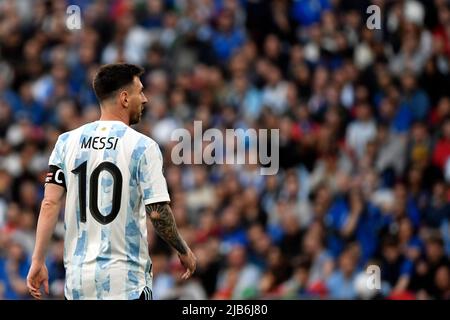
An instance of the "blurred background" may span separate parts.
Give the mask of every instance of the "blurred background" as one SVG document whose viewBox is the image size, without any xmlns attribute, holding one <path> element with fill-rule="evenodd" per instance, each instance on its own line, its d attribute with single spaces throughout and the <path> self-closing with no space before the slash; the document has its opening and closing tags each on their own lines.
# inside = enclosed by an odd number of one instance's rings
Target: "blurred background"
<svg viewBox="0 0 450 320">
<path fill-rule="evenodd" d="M 169 247 L 149 229 L 149 246 L 154 265 L 154 298 L 164 299 L 450 299 L 450 2 L 445 0 L 402 1 L 374 0 L 98 0 L 0 0 L 0 299 L 29 299 L 25 281 L 30 263 L 48 159 L 59 134 L 99 118 L 99 108 L 90 83 L 100 64 L 124 61 L 145 67 L 142 79 L 149 102 L 144 118 L 135 128 L 159 142 L 165 158 L 165 173 L 178 226 L 199 259 L 195 276 L 187 282 L 180 281 L 181 266 Z M 170 155 L 175 142 L 169 140 L 172 130 L 183 127 L 192 131 L 194 120 L 201 120 L 204 128 L 280 128 L 280 171 L 274 176 L 260 176 L 259 165 L 173 165 Z M 47 261 L 50 275 L 51 299 L 63 299 L 63 212 L 52 242 Z M 365 271 L 370 264 L 381 267 L 381 291 L 367 290 Z M 66 8 L 73 3 L 81 8 L 81 30 L 66 29 Z M 381 29 L 368 29 L 366 8 L 373 3 L 380 7 Z"/>
</svg>

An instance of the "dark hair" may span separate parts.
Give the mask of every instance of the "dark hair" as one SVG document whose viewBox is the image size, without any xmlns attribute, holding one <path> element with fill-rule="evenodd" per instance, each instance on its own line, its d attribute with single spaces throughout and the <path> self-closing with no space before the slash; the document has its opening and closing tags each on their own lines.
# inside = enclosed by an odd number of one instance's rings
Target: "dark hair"
<svg viewBox="0 0 450 320">
<path fill-rule="evenodd" d="M 382 246 L 383 248 L 390 247 L 398 247 L 399 243 L 399 241 L 397 235 L 391 234 L 387 234 L 382 240 Z"/>
<path fill-rule="evenodd" d="M 100 102 L 110 97 L 115 91 L 128 85 L 132 83 L 135 76 L 139 77 L 145 71 L 140 67 L 132 64 L 120 63 L 114 64 L 108 64 L 101 67 L 100 68 L 94 78 L 93 83 L 93 88 L 95 93 L 97 97 Z"/>
<path fill-rule="evenodd" d="M 301 256 L 294 257 L 293 262 L 292 260 L 292 265 L 294 269 L 304 269 L 308 270 L 310 269 L 312 265 L 312 261 L 311 260 L 308 256 L 304 255 L 299 255 Z"/>
<path fill-rule="evenodd" d="M 425 244 L 435 244 L 441 247 L 444 247 L 444 241 L 440 234 L 438 232 L 434 232 L 429 235 L 425 242 L 427 243 Z"/>
</svg>

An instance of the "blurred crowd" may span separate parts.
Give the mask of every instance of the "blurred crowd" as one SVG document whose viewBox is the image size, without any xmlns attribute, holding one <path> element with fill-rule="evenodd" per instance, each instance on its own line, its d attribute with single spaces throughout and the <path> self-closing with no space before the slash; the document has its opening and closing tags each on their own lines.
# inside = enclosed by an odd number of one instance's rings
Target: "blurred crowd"
<svg viewBox="0 0 450 320">
<path fill-rule="evenodd" d="M 149 102 L 143 120 L 135 128 L 156 140 L 164 153 L 164 170 L 178 227 L 198 258 L 198 267 L 194 277 L 186 282 L 181 281 L 182 268 L 173 252 L 154 232 L 149 222 L 149 248 L 153 262 L 154 299 L 450 299 L 450 2 L 446 0 L 266 0 L 0 0 L 0 299 L 29 299 L 25 279 L 28 271 L 49 155 L 59 134 L 99 118 L 99 107 L 90 83 L 100 64 L 124 61 L 145 67 L 142 79 Z M 203 128 L 280 129 L 279 149 L 280 169 L 276 175 L 260 176 L 259 165 L 173 165 L 171 131 L 184 127 L 192 132 L 194 120 L 201 120 Z M 63 210 L 48 254 L 51 298 L 63 299 Z M 81 7 L 82 23 L 80 31 L 66 29 L 66 7 L 72 3 Z M 381 290 L 367 289 L 366 267 L 378 265 L 381 272 Z M 380 29 L 368 29 L 366 8 L 373 3 L 379 7 Z"/>
</svg>

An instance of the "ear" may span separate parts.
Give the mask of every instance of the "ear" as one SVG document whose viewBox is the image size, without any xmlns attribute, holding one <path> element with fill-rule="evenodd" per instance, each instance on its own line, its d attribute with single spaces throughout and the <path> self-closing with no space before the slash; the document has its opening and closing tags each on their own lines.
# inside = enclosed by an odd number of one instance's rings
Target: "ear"
<svg viewBox="0 0 450 320">
<path fill-rule="evenodd" d="M 128 108 L 128 102 L 129 98 L 128 96 L 128 92 L 124 90 L 120 92 L 119 97 L 120 104 L 126 108 Z"/>
</svg>

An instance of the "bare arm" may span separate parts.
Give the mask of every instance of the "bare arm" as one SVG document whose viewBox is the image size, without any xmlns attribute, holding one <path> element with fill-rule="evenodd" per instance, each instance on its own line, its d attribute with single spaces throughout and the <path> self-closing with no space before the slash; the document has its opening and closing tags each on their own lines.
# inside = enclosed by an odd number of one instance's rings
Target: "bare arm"
<svg viewBox="0 0 450 320">
<path fill-rule="evenodd" d="M 45 259 L 46 253 L 58 219 L 58 215 L 61 208 L 63 198 L 65 191 L 63 187 L 53 184 L 46 184 L 44 198 L 41 204 L 41 208 L 38 221 L 36 235 L 36 242 L 33 255 L 32 260 L 43 263 Z"/>
<path fill-rule="evenodd" d="M 187 279 L 194 273 L 196 266 L 196 258 L 184 240 L 180 235 L 176 226 L 176 223 L 171 208 L 167 202 L 160 202 L 146 205 L 146 210 L 157 234 L 162 238 L 177 251 L 180 260 L 183 266 L 187 268 L 186 272 L 182 276 L 183 279 Z"/>
<path fill-rule="evenodd" d="M 410 277 L 407 275 L 401 275 L 398 280 L 394 288 L 393 289 L 394 292 L 401 292 L 407 289 L 408 286 L 410 282 Z"/>
<path fill-rule="evenodd" d="M 63 187 L 55 184 L 47 184 L 45 188 L 45 194 L 41 205 L 36 234 L 36 241 L 32 259 L 32 263 L 27 278 L 27 287 L 33 297 L 40 299 L 41 295 L 40 289 L 43 284 L 44 286 L 45 292 L 49 294 L 48 273 L 45 263 L 45 259 L 48 247 L 58 219 L 58 214 L 60 210 L 65 190 Z"/>
<path fill-rule="evenodd" d="M 155 229 L 158 235 L 162 238 L 169 244 L 179 253 L 183 255 L 187 253 L 188 248 L 186 243 L 179 234 L 173 214 L 171 208 L 167 202 L 161 202 L 157 203 L 146 205 L 146 210 Z"/>
<path fill-rule="evenodd" d="M 341 235 L 346 238 L 350 237 L 354 232 L 356 228 L 359 221 L 360 213 L 361 212 L 355 212 L 353 209 L 341 231 Z"/>
<path fill-rule="evenodd" d="M 361 216 L 363 212 L 364 208 L 362 201 L 356 200 L 357 201 L 353 200 L 350 205 L 350 212 L 346 222 L 345 223 L 341 230 L 341 235 L 346 238 L 352 236 L 356 229 Z"/>
</svg>

